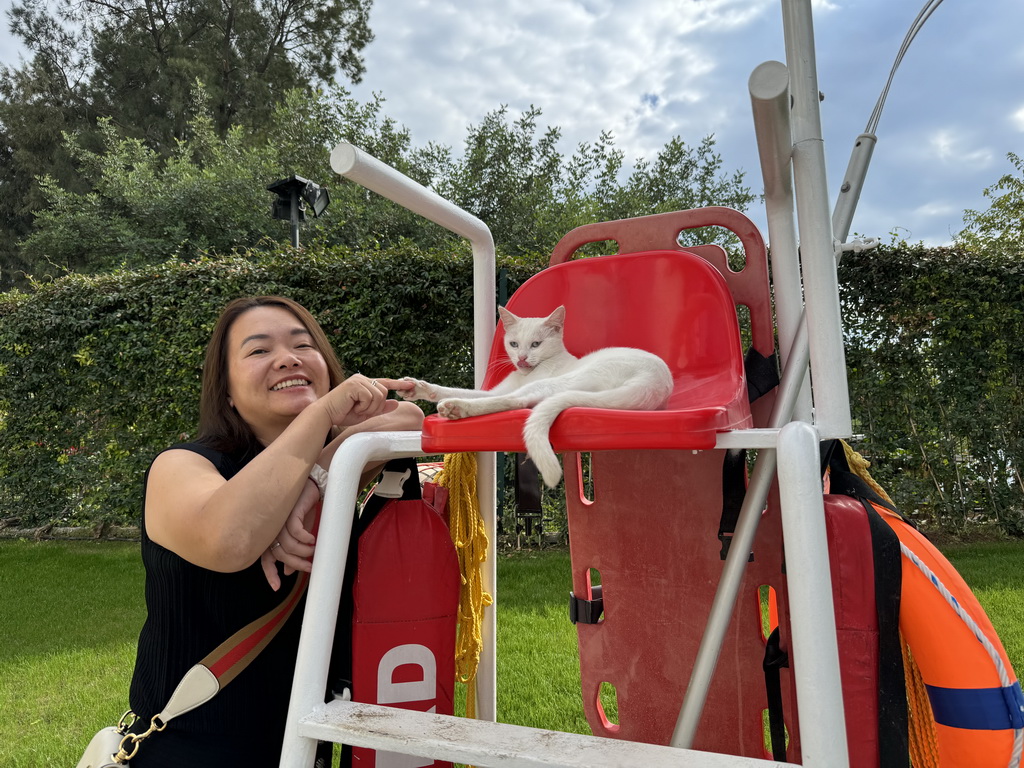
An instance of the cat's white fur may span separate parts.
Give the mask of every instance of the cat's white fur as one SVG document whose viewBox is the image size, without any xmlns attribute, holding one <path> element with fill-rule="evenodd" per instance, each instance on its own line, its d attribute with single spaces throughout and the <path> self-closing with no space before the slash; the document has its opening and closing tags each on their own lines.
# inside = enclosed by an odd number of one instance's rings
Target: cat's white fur
<svg viewBox="0 0 1024 768">
<path fill-rule="evenodd" d="M 565 307 L 559 307 L 546 318 L 519 317 L 503 308 L 499 309 L 504 328 L 504 348 L 516 370 L 490 390 L 470 390 L 445 387 L 405 377 L 416 384 L 413 389 L 398 393 L 406 399 L 438 402 L 438 413 L 445 418 L 456 419 L 521 408 L 534 409 L 524 425 L 524 440 L 528 454 L 537 466 L 546 484 L 553 488 L 561 478 L 562 467 L 549 442 L 549 430 L 556 417 L 565 409 L 576 406 L 631 410 L 655 410 L 665 407 L 673 388 L 673 381 L 669 368 L 661 358 L 647 351 L 632 348 L 616 347 L 599 349 L 578 359 L 567 351 L 563 342 Z"/>
</svg>

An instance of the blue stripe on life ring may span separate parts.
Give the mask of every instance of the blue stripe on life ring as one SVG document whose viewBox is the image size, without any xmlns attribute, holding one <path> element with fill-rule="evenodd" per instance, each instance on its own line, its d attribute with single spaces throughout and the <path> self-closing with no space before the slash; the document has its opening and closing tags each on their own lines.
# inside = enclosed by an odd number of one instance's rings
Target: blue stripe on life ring
<svg viewBox="0 0 1024 768">
<path fill-rule="evenodd" d="M 1011 686 L 976 689 L 956 689 L 926 685 L 935 721 L 944 726 L 977 730 L 1024 729 L 1024 695 L 1019 682 L 1015 681 Z"/>
</svg>

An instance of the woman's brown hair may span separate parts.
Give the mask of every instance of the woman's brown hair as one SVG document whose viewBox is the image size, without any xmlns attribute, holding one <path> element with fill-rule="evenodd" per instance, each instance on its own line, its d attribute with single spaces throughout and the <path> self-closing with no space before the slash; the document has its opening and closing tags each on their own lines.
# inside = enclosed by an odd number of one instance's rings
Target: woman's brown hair
<svg viewBox="0 0 1024 768">
<path fill-rule="evenodd" d="M 294 315 L 310 334 L 312 342 L 326 362 L 332 389 L 343 381 L 345 377 L 342 367 L 321 326 L 307 309 L 290 299 L 278 296 L 259 296 L 235 299 L 226 305 L 217 321 L 207 347 L 203 370 L 198 438 L 201 442 L 226 453 L 259 451 L 259 445 L 250 427 L 228 403 L 228 356 L 227 343 L 229 332 L 237 318 L 249 310 L 259 307 L 279 307 Z"/>
</svg>

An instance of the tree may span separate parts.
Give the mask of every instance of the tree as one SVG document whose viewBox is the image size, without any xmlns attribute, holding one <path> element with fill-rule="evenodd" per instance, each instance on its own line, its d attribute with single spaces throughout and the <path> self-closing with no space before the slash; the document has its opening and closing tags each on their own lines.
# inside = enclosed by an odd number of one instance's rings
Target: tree
<svg viewBox="0 0 1024 768">
<path fill-rule="evenodd" d="M 22 256 L 35 278 L 71 271 L 92 271 L 157 263 L 170 257 L 192 258 L 206 251 L 221 252 L 288 240 L 288 226 L 269 218 L 268 182 L 296 173 L 330 188 L 333 202 L 322 217 L 306 223 L 304 244 L 388 247 L 408 240 L 428 249 L 452 243 L 457 237 L 356 184 L 336 178 L 328 163 L 330 149 L 342 140 L 351 142 L 482 219 L 491 229 L 499 250 L 510 255 L 548 253 L 561 236 L 580 224 L 712 204 L 745 208 L 753 198 L 738 172 L 725 177 L 709 136 L 695 151 L 676 137 L 650 163 L 641 160 L 631 169 L 623 168 L 623 157 L 608 134 L 580 147 L 567 161 L 557 150 L 558 128 L 549 128 L 538 138 L 536 108 L 510 124 L 505 108 L 496 110 L 468 132 L 465 154 L 457 160 L 449 147 L 413 148 L 410 133 L 382 114 L 382 98 L 361 105 L 340 88 L 327 92 L 290 91 L 260 132 L 236 127 L 220 137 L 210 110 L 196 105 L 186 133 L 166 158 L 137 138 L 123 138 L 110 120 L 100 120 L 99 149 L 87 148 L 80 133 L 66 136 L 64 148 L 79 169 L 88 191 L 73 190 L 56 178 L 45 176 L 41 183 L 47 206 L 37 214 L 34 231 L 23 242 Z M 731 242 L 715 231 L 691 236 L 703 242 Z M 197 86 L 196 104 L 207 102 L 202 86 Z"/>
<path fill-rule="evenodd" d="M 8 12 L 11 29 L 29 51 L 28 61 L 18 67 L 0 67 L 0 234 L 5 244 L 18 240 L 32 229 L 32 216 L 42 202 L 36 179 L 46 174 L 74 193 L 88 191 L 62 133 L 73 132 L 78 146 L 95 153 L 109 140 L 109 128 L 167 157 L 187 132 L 193 115 L 190 93 L 197 79 L 205 84 L 213 127 L 222 138 L 235 124 L 250 128 L 265 125 L 288 89 L 332 84 L 338 73 L 357 83 L 364 71 L 361 50 L 373 39 L 367 20 L 372 0 L 51 0 L 50 4 L 17 0 Z M 10 245 L 0 247 L 8 273 L 19 265 Z M 96 124 L 99 117 L 110 118 L 102 129 Z"/>
<path fill-rule="evenodd" d="M 334 184 L 327 151 L 341 140 L 351 141 L 426 183 L 428 154 L 411 151 L 409 133 L 380 115 L 380 99 L 361 105 L 341 90 L 312 94 L 298 89 L 288 92 L 259 134 L 236 125 L 221 137 L 209 108 L 203 108 L 205 90 L 197 84 L 195 115 L 167 158 L 137 138 L 124 138 L 107 117 L 99 121 L 100 148 L 94 151 L 83 145 L 80 135 L 66 135 L 65 146 L 88 185 L 88 191 L 73 191 L 49 175 L 40 180 L 46 206 L 37 214 L 35 229 L 22 243 L 22 257 L 34 277 L 57 276 L 66 272 L 98 272 L 122 266 L 136 268 L 175 257 L 192 259 L 207 251 L 230 253 L 233 249 L 288 242 L 288 224 L 270 219 L 271 194 L 265 189 L 270 182 L 294 174 L 319 181 L 331 189 L 334 200 L 323 216 L 306 222 L 303 241 L 354 245 L 380 239 L 393 243 L 424 229 L 419 218 L 352 184 Z"/>
<path fill-rule="evenodd" d="M 992 201 L 987 211 L 966 210 L 964 214 L 965 227 L 957 236 L 957 243 L 976 254 L 1001 254 L 1019 260 L 1024 253 L 1024 159 L 1011 152 L 1008 157 L 1019 175 L 1007 174 L 994 184 L 983 191 L 984 196 Z"/>
<path fill-rule="evenodd" d="M 251 126 L 263 123 L 286 90 L 294 87 L 332 83 L 338 72 L 357 83 L 365 70 L 360 52 L 373 38 L 367 23 L 371 0 L 71 0 L 55 0 L 53 9 L 29 0 L 17 0 L 9 12 L 12 30 L 33 55 L 26 71 L 46 74 L 43 93 L 53 96 L 77 95 L 97 115 L 109 116 L 119 129 L 158 150 L 182 137 L 188 121 L 191 86 L 197 79 L 206 84 L 217 130 L 223 136 L 235 123 Z"/>
<path fill-rule="evenodd" d="M 479 125 L 470 127 L 462 159 L 452 164 L 446 179 L 438 181 L 438 191 L 488 224 L 498 244 L 509 254 L 549 252 L 563 234 L 582 224 L 719 204 L 745 210 L 756 197 L 743 184 L 744 173 L 723 174 L 721 157 L 714 152 L 714 137 L 706 136 L 697 148 L 690 147 L 679 137 L 673 137 L 652 161 L 640 159 L 631 170 L 624 168 L 624 153 L 616 148 L 612 134 L 604 132 L 594 142 L 581 144 L 567 161 L 557 150 L 560 130 L 551 126 L 537 136 L 540 109 L 532 108 L 511 123 L 505 106 L 489 113 Z M 686 242 L 735 242 L 723 232 L 688 233 Z"/>
</svg>

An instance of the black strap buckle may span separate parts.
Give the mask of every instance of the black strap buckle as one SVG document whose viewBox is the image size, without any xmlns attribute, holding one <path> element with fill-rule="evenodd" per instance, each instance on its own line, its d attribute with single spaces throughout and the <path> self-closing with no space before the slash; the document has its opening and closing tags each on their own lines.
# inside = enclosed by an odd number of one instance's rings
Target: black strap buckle
<svg viewBox="0 0 1024 768">
<path fill-rule="evenodd" d="M 726 560 L 733 538 L 733 533 L 720 531 L 718 534 L 718 538 L 721 543 L 720 558 L 722 561 Z M 754 562 L 755 559 L 753 551 L 748 554 L 748 562 Z"/>
<path fill-rule="evenodd" d="M 594 599 L 588 600 L 578 597 L 570 591 L 569 608 L 569 614 L 571 623 L 598 624 L 603 616 L 603 597 L 601 584 L 590 588 Z"/>
</svg>

